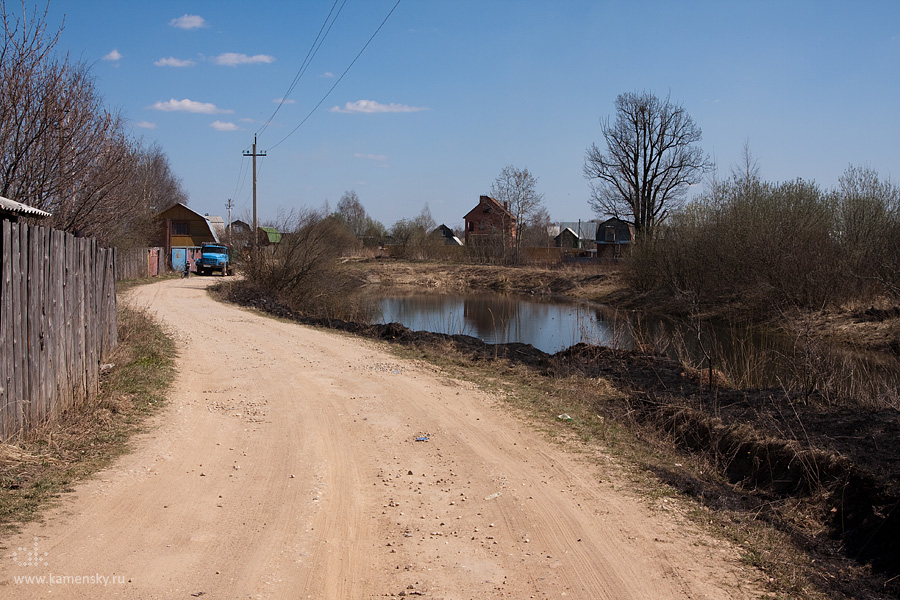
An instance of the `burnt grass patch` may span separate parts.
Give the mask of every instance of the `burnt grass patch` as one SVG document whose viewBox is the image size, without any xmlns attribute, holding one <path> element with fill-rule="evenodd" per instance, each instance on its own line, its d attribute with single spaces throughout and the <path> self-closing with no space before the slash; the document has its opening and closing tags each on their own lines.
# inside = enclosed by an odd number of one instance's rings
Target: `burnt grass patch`
<svg viewBox="0 0 900 600">
<path fill-rule="evenodd" d="M 664 483 L 693 498 L 712 511 L 724 511 L 741 519 L 761 522 L 786 534 L 796 549 L 809 557 L 804 577 L 822 593 L 831 598 L 900 598 L 900 416 L 896 410 L 832 405 L 812 394 L 795 394 L 782 389 L 739 390 L 708 384 L 677 362 L 659 355 L 579 344 L 551 356 L 525 343 L 487 344 L 472 336 L 413 331 L 399 324 L 372 325 L 334 319 L 308 318 L 246 287 L 229 286 L 218 291 L 226 300 L 300 323 L 329 328 L 417 348 L 450 347 L 463 358 L 474 362 L 502 361 L 527 367 L 542 377 L 604 378 L 622 392 L 619 402 L 599 401 L 591 409 L 596 413 L 629 425 L 652 444 L 664 440 L 679 452 L 714 468 L 706 470 L 671 467 L 661 462 L 647 467 Z"/>
</svg>

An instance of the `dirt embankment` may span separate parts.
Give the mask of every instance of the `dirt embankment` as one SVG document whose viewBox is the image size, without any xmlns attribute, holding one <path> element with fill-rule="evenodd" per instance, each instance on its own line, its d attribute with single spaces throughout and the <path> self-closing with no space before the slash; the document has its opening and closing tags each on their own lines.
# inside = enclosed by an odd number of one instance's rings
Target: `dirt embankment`
<svg viewBox="0 0 900 600">
<path fill-rule="evenodd" d="M 365 281 L 371 284 L 390 289 L 416 291 L 427 290 L 442 293 L 461 293 L 486 291 L 598 301 L 606 298 L 621 287 L 617 272 L 613 270 L 600 272 L 594 269 L 532 266 L 513 267 L 486 265 L 470 265 L 428 262 L 412 262 L 388 260 L 370 260 L 358 265 Z"/>
</svg>

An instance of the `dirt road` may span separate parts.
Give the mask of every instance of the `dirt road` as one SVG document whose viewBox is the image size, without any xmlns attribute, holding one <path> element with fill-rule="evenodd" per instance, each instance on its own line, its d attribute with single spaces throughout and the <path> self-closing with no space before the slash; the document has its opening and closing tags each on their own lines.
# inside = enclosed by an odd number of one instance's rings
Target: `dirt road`
<svg viewBox="0 0 900 600">
<path fill-rule="evenodd" d="M 649 500 L 631 495 L 611 462 L 601 467 L 548 441 L 513 416 L 496 400 L 468 384 L 446 378 L 429 366 L 398 360 L 371 342 L 268 319 L 209 299 L 204 289 L 211 279 L 170 280 L 132 290 L 131 301 L 154 312 L 178 337 L 180 372 L 168 406 L 132 452 L 64 498 L 43 523 L 30 525 L 5 544 L 10 551 L 0 570 L 0 598 L 273 598 L 358 599 L 413 595 L 434 599 L 507 598 L 646 599 L 757 598 L 755 574 L 740 567 L 735 550 L 705 537 L 684 522 L 672 499 Z"/>
</svg>

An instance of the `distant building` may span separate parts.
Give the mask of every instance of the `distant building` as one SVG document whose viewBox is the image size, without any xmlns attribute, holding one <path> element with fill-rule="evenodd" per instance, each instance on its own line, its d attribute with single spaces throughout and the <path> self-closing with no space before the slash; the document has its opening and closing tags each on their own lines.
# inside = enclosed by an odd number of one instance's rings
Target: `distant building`
<svg viewBox="0 0 900 600">
<path fill-rule="evenodd" d="M 276 246 L 282 241 L 282 235 L 275 227 L 266 227 L 260 226 L 258 229 L 258 243 L 262 246 Z"/>
<path fill-rule="evenodd" d="M 455 246 L 463 246 L 463 243 L 450 228 L 443 224 L 442 224 L 432 232 L 433 235 L 440 236 L 443 240 L 444 245 Z"/>
<path fill-rule="evenodd" d="M 493 244 L 498 242 L 503 246 L 513 246 L 516 238 L 516 217 L 509 212 L 508 207 L 502 205 L 495 199 L 489 196 L 481 195 L 477 206 L 464 216 L 465 230 L 465 242 L 467 246 L 480 243 Z"/>
<path fill-rule="evenodd" d="M 614 217 L 597 224 L 596 242 L 597 246 L 597 256 L 601 259 L 618 259 L 627 255 L 634 240 L 634 225 Z"/>
<path fill-rule="evenodd" d="M 559 248 L 576 249 L 581 249 L 582 245 L 582 241 L 579 235 L 569 227 L 567 227 L 559 233 L 554 239 L 555 246 Z"/>
<path fill-rule="evenodd" d="M 177 203 L 157 215 L 158 231 L 155 245 L 164 247 L 172 267 L 176 271 L 183 269 L 186 261 L 192 264 L 199 258 L 201 245 L 205 242 L 220 242 L 220 241 L 209 220 L 203 215 L 194 211 L 182 203 Z"/>
</svg>

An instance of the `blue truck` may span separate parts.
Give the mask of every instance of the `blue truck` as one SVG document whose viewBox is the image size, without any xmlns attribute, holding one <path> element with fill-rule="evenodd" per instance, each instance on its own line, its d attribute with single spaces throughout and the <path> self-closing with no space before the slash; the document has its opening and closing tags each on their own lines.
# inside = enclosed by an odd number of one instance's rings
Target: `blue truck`
<svg viewBox="0 0 900 600">
<path fill-rule="evenodd" d="M 233 274 L 233 269 L 230 258 L 230 251 L 229 247 L 223 244 L 213 243 L 203 243 L 201 247 L 201 257 L 196 263 L 196 270 L 199 275 L 211 274 L 217 271 L 224 276 L 229 276 Z"/>
</svg>

